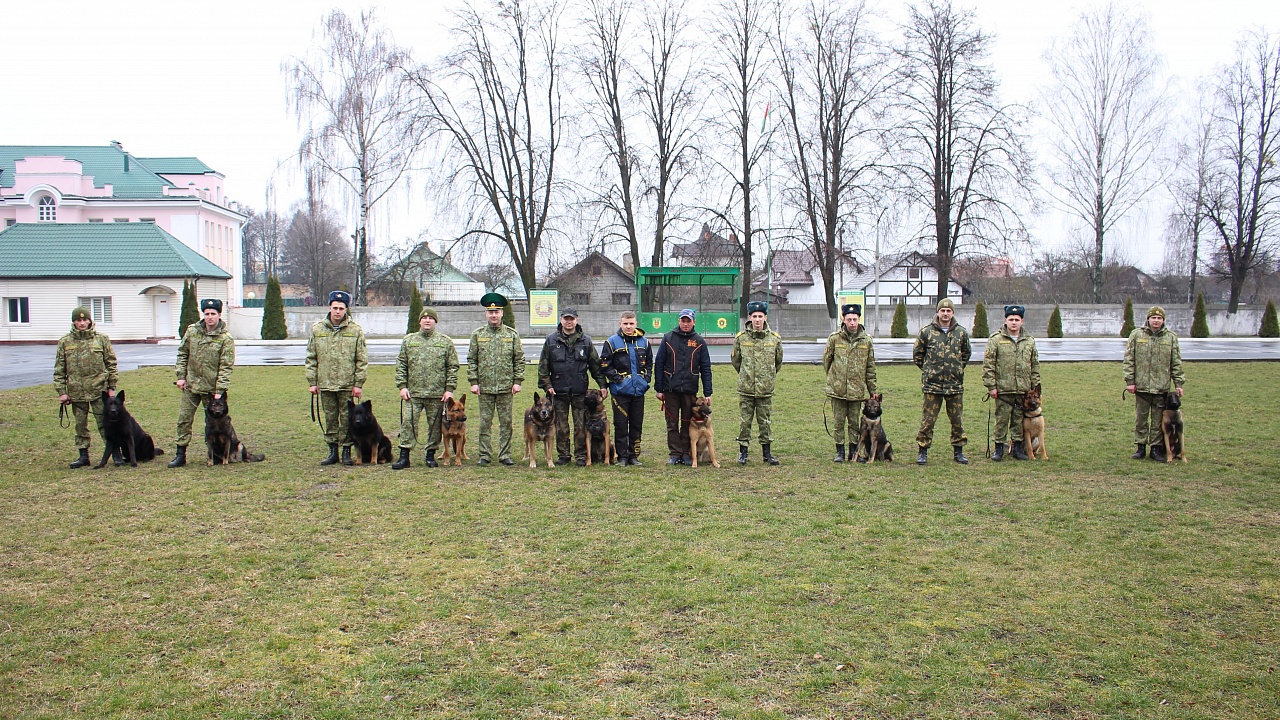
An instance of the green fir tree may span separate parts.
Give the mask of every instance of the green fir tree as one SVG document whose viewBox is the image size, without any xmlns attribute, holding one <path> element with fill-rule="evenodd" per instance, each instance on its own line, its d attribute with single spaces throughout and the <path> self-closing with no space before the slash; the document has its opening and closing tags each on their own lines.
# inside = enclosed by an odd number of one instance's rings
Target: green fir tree
<svg viewBox="0 0 1280 720">
<path fill-rule="evenodd" d="M 281 289 L 278 279 L 274 276 L 268 278 L 263 317 L 260 333 L 261 340 L 278 340 L 287 339 L 288 335 Z"/>
<path fill-rule="evenodd" d="M 896 308 L 891 327 L 891 338 L 909 338 L 907 309 L 905 302 L 899 302 Z"/>
<path fill-rule="evenodd" d="M 975 308 L 975 318 L 971 334 L 973 338 L 984 338 L 989 337 L 991 333 L 989 327 L 986 308 L 984 303 L 979 301 Z"/>
<path fill-rule="evenodd" d="M 184 280 L 183 297 L 180 313 L 179 331 L 177 336 L 181 337 L 191 325 L 199 322 L 200 316 L 194 283 L 190 281 Z"/>
<path fill-rule="evenodd" d="M 421 294 L 418 287 L 415 282 L 412 288 L 407 323 L 406 334 L 411 334 L 419 331 L 420 327 L 419 323 L 420 317 L 423 307 L 423 302 Z"/>
<path fill-rule="evenodd" d="M 1192 338 L 1208 338 L 1210 334 L 1207 322 L 1206 310 L 1204 298 L 1201 292 L 1197 297 L 1197 299 L 1191 333 Z"/>
<path fill-rule="evenodd" d="M 514 329 L 516 325 L 515 315 L 514 314 L 513 304 L 508 300 L 508 304 L 504 307 L 503 312 L 502 324 Z"/>
<path fill-rule="evenodd" d="M 1136 327 L 1134 317 L 1133 301 L 1131 297 L 1127 299 L 1124 310 L 1122 327 L 1119 335 L 1124 338 L 1128 338 L 1130 334 L 1134 331 Z"/>
<path fill-rule="evenodd" d="M 1259 332 L 1259 336 L 1265 338 L 1275 338 L 1280 337 L 1280 323 L 1278 323 L 1276 307 L 1273 302 L 1269 300 L 1266 307 Z"/>
<path fill-rule="evenodd" d="M 1050 338 L 1063 338 L 1063 332 L 1062 318 L 1059 306 L 1056 303 L 1048 324 L 1047 335 Z"/>
</svg>

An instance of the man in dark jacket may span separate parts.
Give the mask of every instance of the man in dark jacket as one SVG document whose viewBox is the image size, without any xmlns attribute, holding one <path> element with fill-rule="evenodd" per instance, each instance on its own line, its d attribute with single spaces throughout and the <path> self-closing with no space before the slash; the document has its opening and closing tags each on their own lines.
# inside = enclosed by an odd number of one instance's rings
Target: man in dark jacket
<svg viewBox="0 0 1280 720">
<path fill-rule="evenodd" d="M 962 447 L 968 442 L 963 429 L 963 385 L 965 368 L 971 356 L 971 345 L 968 332 L 954 320 L 954 303 L 947 297 L 938 302 L 934 321 L 922 328 L 914 344 L 913 361 L 922 371 L 922 391 L 924 397 L 921 426 L 917 437 L 918 451 L 917 464 L 926 464 L 928 450 L 932 442 L 934 425 L 944 404 L 951 426 L 951 441 L 954 461 L 961 464 L 969 464 Z"/>
<path fill-rule="evenodd" d="M 692 464 L 692 454 L 688 429 L 700 378 L 704 395 L 710 401 L 712 394 L 712 372 L 708 349 L 705 341 L 694 329 L 696 315 L 694 310 L 686 308 L 680 311 L 677 329 L 666 334 L 657 352 L 656 363 L 658 369 L 655 380 L 656 396 L 664 405 L 667 428 L 667 442 L 669 450 L 668 465 Z"/>
<path fill-rule="evenodd" d="M 556 465 L 564 465 L 570 462 L 569 416 L 572 411 L 574 431 L 573 455 L 575 463 L 580 467 L 586 464 L 587 441 L 585 419 L 585 395 L 588 388 L 588 373 L 608 397 L 607 381 L 591 338 L 577 325 L 578 313 L 574 307 L 565 307 L 557 330 L 547 336 L 539 361 L 539 384 L 553 400 L 555 411 L 557 454 Z"/>
<path fill-rule="evenodd" d="M 613 407 L 614 439 L 618 464 L 639 466 L 640 446 L 643 426 L 644 400 L 652 378 L 652 359 L 651 350 L 642 330 L 637 327 L 637 317 L 635 311 L 624 311 L 620 317 L 618 333 L 604 341 L 600 355 L 601 365 L 608 380 Z"/>
</svg>

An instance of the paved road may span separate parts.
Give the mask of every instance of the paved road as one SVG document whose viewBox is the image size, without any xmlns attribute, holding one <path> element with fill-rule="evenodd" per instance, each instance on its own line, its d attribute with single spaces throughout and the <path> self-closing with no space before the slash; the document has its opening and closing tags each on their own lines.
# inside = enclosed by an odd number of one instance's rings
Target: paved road
<svg viewBox="0 0 1280 720">
<path fill-rule="evenodd" d="M 56 350 L 54 345 L 0 345 L 0 390 L 51 383 L 52 365 Z M 1253 360 L 1280 361 L 1280 340 L 1253 338 L 1222 338 L 1198 339 L 1180 338 L 1183 359 L 1205 361 Z M 1118 361 L 1122 359 L 1125 341 L 1120 338 L 1077 338 L 1053 340 L 1036 338 L 1041 360 L 1048 362 L 1084 361 Z M 242 340 L 237 343 L 237 365 L 303 365 L 305 358 L 305 341 L 281 341 L 270 343 Z M 162 344 L 115 344 L 120 371 L 141 367 L 173 365 L 176 353 L 176 341 Z M 824 343 L 816 341 L 789 341 L 784 344 L 786 360 L 791 363 L 818 363 L 821 359 Z M 910 362 L 913 341 L 878 339 L 876 343 L 877 360 L 881 363 Z M 400 340 L 370 340 L 369 345 L 370 363 L 394 365 Z M 711 352 L 713 363 L 728 363 L 731 348 L 727 345 L 712 345 Z M 542 340 L 525 341 L 524 348 L 529 362 L 537 362 Z M 985 339 L 974 341 L 974 359 L 979 362 L 987 344 Z M 460 358 L 465 359 L 467 345 L 464 340 L 458 346 Z"/>
</svg>

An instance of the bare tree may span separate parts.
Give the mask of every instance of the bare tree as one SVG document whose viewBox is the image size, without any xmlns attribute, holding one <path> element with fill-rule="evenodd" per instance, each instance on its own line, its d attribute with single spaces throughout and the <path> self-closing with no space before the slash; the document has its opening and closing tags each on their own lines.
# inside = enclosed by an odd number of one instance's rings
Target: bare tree
<svg viewBox="0 0 1280 720">
<path fill-rule="evenodd" d="M 871 178 L 876 172 L 881 155 L 876 114 L 883 111 L 884 96 L 892 83 L 891 65 L 868 26 L 868 10 L 861 0 L 850 3 L 809 1 L 799 19 L 804 29 L 798 33 L 789 32 L 789 10 L 778 13 L 776 41 L 788 135 L 789 164 L 796 181 L 793 198 L 807 226 L 806 242 L 822 277 L 829 317 L 836 318 L 836 267 L 844 253 L 839 232 L 859 202 L 869 200 Z"/>
<path fill-rule="evenodd" d="M 256 212 L 249 208 L 242 208 L 249 217 L 243 232 L 243 241 L 244 275 L 248 282 L 265 282 L 266 278 L 277 275 L 281 257 L 282 246 L 287 227 L 286 221 L 277 213 L 269 210 L 261 213 Z"/>
<path fill-rule="evenodd" d="M 1248 274 L 1264 266 L 1277 244 L 1277 234 L 1280 229 L 1280 169 L 1276 166 L 1280 153 L 1280 42 L 1260 30 L 1239 43 L 1236 60 L 1218 74 L 1215 96 L 1213 167 L 1206 211 L 1220 241 L 1220 266 L 1216 271 L 1230 280 L 1229 312 L 1236 313 Z"/>
<path fill-rule="evenodd" d="M 1016 206 L 1020 199 L 1030 202 L 1031 160 L 1024 144 L 1019 108 L 998 104 L 996 78 L 987 60 L 990 38 L 975 26 L 973 13 L 955 8 L 951 0 L 930 0 L 910 8 L 904 43 L 899 50 L 901 79 L 900 121 L 896 129 L 898 151 L 903 159 L 898 168 L 907 182 L 903 192 L 914 206 L 926 208 L 931 216 L 930 240 L 936 249 L 939 297 L 947 297 L 953 259 L 964 252 L 1007 252 L 1010 244 L 1027 236 Z"/>
<path fill-rule="evenodd" d="M 1212 116 L 1207 98 L 1201 96 L 1186 134 L 1177 145 L 1175 164 L 1167 186 L 1175 203 L 1169 219 L 1169 233 L 1166 245 L 1166 274 L 1188 275 L 1186 299 L 1189 306 L 1195 302 L 1197 276 L 1200 263 L 1201 237 L 1210 230 L 1206 213 L 1207 193 L 1211 170 L 1210 156 L 1213 127 Z"/>
<path fill-rule="evenodd" d="M 413 97 L 397 69 L 408 64 L 408 53 L 394 44 L 389 35 L 377 26 L 373 10 L 362 12 L 357 23 L 336 8 L 325 20 L 321 30 L 322 42 L 310 58 L 294 58 L 285 64 L 293 84 L 289 100 L 305 130 L 300 149 L 301 162 L 313 164 L 338 181 L 353 195 L 358 206 L 358 221 L 354 237 L 355 263 L 352 304 L 363 304 L 369 264 L 368 216 L 372 208 L 391 192 L 411 170 L 426 133 L 413 106 Z"/>
<path fill-rule="evenodd" d="M 432 124 L 445 148 L 447 182 L 477 202 L 479 226 L 471 229 L 474 234 L 501 242 L 514 263 L 526 290 L 536 288 L 538 254 L 548 233 L 552 207 L 558 200 L 557 160 L 567 120 L 562 111 L 561 90 L 562 63 L 558 35 L 560 10 L 556 2 L 494 2 L 489 15 L 469 6 L 455 15 L 458 44 L 437 69 L 418 68 L 408 75 L 424 99 L 423 118 Z"/>
<path fill-rule="evenodd" d="M 295 203 L 284 241 L 283 253 L 290 280 L 307 284 L 313 298 L 324 298 L 328 291 L 344 286 L 343 278 L 350 277 L 352 255 L 343 239 L 342 227 L 332 209 L 322 202 L 322 184 L 313 173 L 308 173 L 308 193 L 306 199 Z"/>
<path fill-rule="evenodd" d="M 1080 15 L 1069 38 L 1053 45 L 1046 55 L 1055 81 L 1044 95 L 1046 115 L 1054 129 L 1053 146 L 1057 162 L 1051 172 L 1059 205 L 1089 224 L 1094 239 L 1093 272 L 1094 302 L 1100 302 L 1105 234 L 1162 181 L 1157 164 L 1169 104 L 1164 88 L 1156 87 L 1161 61 L 1154 51 L 1146 18 L 1112 2 Z"/>
</svg>

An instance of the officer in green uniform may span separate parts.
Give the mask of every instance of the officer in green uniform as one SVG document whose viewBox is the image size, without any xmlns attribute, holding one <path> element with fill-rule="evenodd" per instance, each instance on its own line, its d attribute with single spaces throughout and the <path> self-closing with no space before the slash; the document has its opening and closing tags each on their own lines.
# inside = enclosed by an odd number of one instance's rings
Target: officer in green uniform
<svg viewBox="0 0 1280 720">
<path fill-rule="evenodd" d="M 995 402 L 995 445 L 991 460 L 998 462 L 1003 460 L 1007 441 L 1011 440 L 1009 451 L 1016 460 L 1029 460 L 1023 441 L 1023 395 L 1040 384 L 1038 353 L 1034 339 L 1023 327 L 1024 305 L 1008 305 L 1004 308 L 1005 324 L 989 337 L 983 363 L 983 384 L 990 398 Z"/>
<path fill-rule="evenodd" d="M 771 408 L 777 373 L 783 364 L 783 349 L 780 335 L 769 328 L 767 320 L 768 305 L 764 302 L 751 300 L 747 305 L 748 315 L 746 328 L 736 335 L 731 355 L 731 362 L 738 375 L 737 388 L 740 406 L 739 463 L 746 464 L 748 460 L 748 447 L 753 418 L 758 425 L 763 461 L 771 465 L 779 465 L 780 461 L 771 454 Z"/>
<path fill-rule="evenodd" d="M 210 397 L 220 398 L 228 389 L 235 362 L 235 344 L 225 322 L 220 317 L 223 305 L 219 299 L 204 299 L 199 303 L 203 319 L 187 328 L 180 342 L 175 370 L 177 379 L 175 383 L 182 393 L 178 423 L 175 456 L 168 466 L 172 468 L 183 467 L 186 462 L 186 450 L 191 438 L 191 430 L 194 417 L 201 404 L 207 405 Z"/>
<path fill-rule="evenodd" d="M 971 356 L 970 338 L 966 330 L 955 322 L 953 301 L 944 297 L 938 304 L 934 321 L 922 328 L 914 344 L 913 359 L 922 372 L 923 407 L 921 424 L 917 438 L 918 449 L 917 464 L 926 464 L 928 450 L 932 443 L 934 426 L 944 403 L 951 425 L 951 440 L 954 461 L 961 464 L 969 462 L 962 450 L 968 439 L 963 430 L 963 387 L 965 367 Z"/>
<path fill-rule="evenodd" d="M 329 312 L 325 319 L 313 324 L 307 348 L 306 371 L 310 394 L 318 395 L 324 420 L 323 430 L 330 454 L 319 464 L 326 466 L 338 463 L 338 446 L 342 446 L 342 464 L 348 466 L 353 464 L 351 457 L 351 441 L 348 435 L 348 415 L 345 404 L 349 398 L 358 402 L 362 395 L 362 385 L 367 380 L 368 359 L 365 337 L 361 326 L 350 319 L 349 309 L 350 295 L 342 290 L 329 293 Z"/>
<path fill-rule="evenodd" d="M 88 415 L 91 411 L 95 417 L 99 435 L 104 439 L 102 392 L 106 391 L 110 397 L 115 397 L 117 378 L 117 362 L 110 340 L 106 335 L 96 331 L 90 311 L 82 306 L 72 310 L 72 330 L 60 339 L 55 356 L 54 381 L 60 404 L 71 406 L 75 419 L 75 437 L 79 455 L 69 466 L 73 469 L 90 465 L 88 454 L 91 438 L 88 428 Z M 117 466 L 124 463 L 118 448 L 113 457 Z"/>
<path fill-rule="evenodd" d="M 1164 396 L 1171 388 L 1181 397 L 1185 380 L 1177 336 L 1165 327 L 1165 310 L 1158 305 L 1149 309 L 1146 323 L 1132 332 L 1128 338 L 1123 364 L 1127 391 L 1134 394 L 1136 403 L 1135 443 L 1137 447 L 1132 459 L 1143 459 L 1149 444 L 1151 461 L 1165 462 L 1167 450 L 1164 446 L 1161 423 L 1165 403 Z"/>
<path fill-rule="evenodd" d="M 862 404 L 876 390 L 877 380 L 873 342 L 860 323 L 861 308 L 860 304 L 844 304 L 841 309 L 841 327 L 829 335 L 822 362 L 827 377 L 826 394 L 832 405 L 834 417 L 834 436 L 836 451 L 833 461 L 839 463 L 855 459 Z M 849 443 L 846 455 L 846 426 Z M 865 462 L 866 458 L 858 457 L 858 461 Z"/>
<path fill-rule="evenodd" d="M 513 396 L 520 392 L 525 378 L 525 358 L 520 336 L 515 329 L 502 323 L 504 310 L 509 304 L 509 299 L 498 293 L 490 292 L 481 297 L 481 305 L 485 309 L 487 323 L 471 333 L 467 359 L 467 375 L 471 393 L 479 395 L 480 417 L 478 466 L 488 465 L 492 460 L 492 428 L 495 412 L 498 416 L 499 432 L 498 461 L 506 467 L 515 464 L 511 457 L 512 413 Z"/>
<path fill-rule="evenodd" d="M 427 427 L 424 463 L 429 468 L 439 467 L 434 455 L 442 439 L 441 422 L 444 402 L 453 398 L 456 387 L 459 362 L 455 346 L 451 337 L 436 331 L 438 312 L 428 306 L 422 310 L 419 320 L 420 331 L 405 336 L 397 358 L 395 380 L 401 399 L 409 404 L 409 413 L 403 418 L 399 434 L 399 457 L 392 465 L 393 471 L 410 467 L 409 456 L 418 439 L 419 416 L 424 414 Z"/>
</svg>

